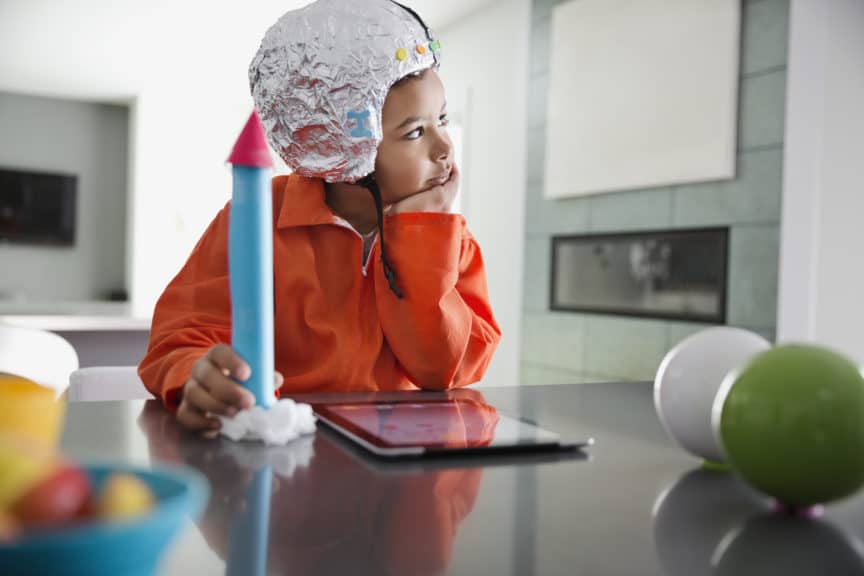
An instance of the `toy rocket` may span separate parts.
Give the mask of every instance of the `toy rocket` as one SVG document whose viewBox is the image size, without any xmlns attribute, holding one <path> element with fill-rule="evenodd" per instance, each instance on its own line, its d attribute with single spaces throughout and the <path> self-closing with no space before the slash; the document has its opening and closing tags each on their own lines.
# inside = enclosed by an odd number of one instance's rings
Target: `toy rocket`
<svg viewBox="0 0 864 576">
<path fill-rule="evenodd" d="M 235 144 L 228 161 L 232 164 L 233 186 L 229 225 L 229 270 L 232 313 L 232 347 L 251 367 L 251 377 L 242 384 L 254 394 L 257 405 L 267 408 L 275 402 L 274 387 L 274 333 L 272 207 L 270 175 L 272 164 L 265 134 L 257 113 L 253 111 Z"/>
</svg>

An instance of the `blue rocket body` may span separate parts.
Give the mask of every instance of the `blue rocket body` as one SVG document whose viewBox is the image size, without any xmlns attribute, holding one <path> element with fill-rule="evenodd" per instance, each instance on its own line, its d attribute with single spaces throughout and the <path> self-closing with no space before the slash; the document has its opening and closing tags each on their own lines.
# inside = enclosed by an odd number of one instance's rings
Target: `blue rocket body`
<svg viewBox="0 0 864 576">
<path fill-rule="evenodd" d="M 233 190 L 229 226 L 229 269 L 232 312 L 232 346 L 251 367 L 251 377 L 243 383 L 255 396 L 257 405 L 268 407 L 275 401 L 274 388 L 274 334 L 272 208 L 270 189 L 270 170 L 265 167 L 233 166 Z"/>
</svg>

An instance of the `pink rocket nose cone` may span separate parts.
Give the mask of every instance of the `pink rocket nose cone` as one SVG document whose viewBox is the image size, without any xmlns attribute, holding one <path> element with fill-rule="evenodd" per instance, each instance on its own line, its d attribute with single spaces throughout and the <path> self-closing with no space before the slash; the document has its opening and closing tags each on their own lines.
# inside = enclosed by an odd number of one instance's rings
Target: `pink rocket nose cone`
<svg viewBox="0 0 864 576">
<path fill-rule="evenodd" d="M 229 157 L 228 162 L 234 165 L 238 165 L 264 168 L 273 166 L 264 130 L 256 111 L 253 111 L 236 142 Z"/>
</svg>

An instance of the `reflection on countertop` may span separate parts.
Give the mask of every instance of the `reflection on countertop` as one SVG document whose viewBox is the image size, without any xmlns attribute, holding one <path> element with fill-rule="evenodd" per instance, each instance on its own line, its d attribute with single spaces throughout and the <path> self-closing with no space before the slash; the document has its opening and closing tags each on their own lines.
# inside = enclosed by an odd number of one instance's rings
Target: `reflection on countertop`
<svg viewBox="0 0 864 576">
<path fill-rule="evenodd" d="M 653 514 L 653 533 L 656 551 L 661 565 L 668 576 L 712 575 L 717 576 L 810 576 L 823 574 L 833 576 L 864 574 L 864 560 L 861 542 L 853 535 L 826 518 L 810 518 L 778 511 L 769 499 L 756 492 L 732 473 L 696 469 L 685 473 L 655 499 Z"/>
<path fill-rule="evenodd" d="M 173 415 L 154 402 L 146 403 L 138 422 L 147 439 L 152 459 L 186 464 L 202 472 L 211 483 L 211 498 L 197 526 L 209 546 L 226 564 L 227 574 L 297 573 L 302 574 L 437 574 L 447 572 L 459 526 L 473 509 L 484 471 L 479 467 L 429 470 L 396 470 L 387 472 L 374 468 L 327 433 L 305 437 L 280 447 L 269 447 L 258 443 L 200 439 L 182 431 Z"/>
</svg>

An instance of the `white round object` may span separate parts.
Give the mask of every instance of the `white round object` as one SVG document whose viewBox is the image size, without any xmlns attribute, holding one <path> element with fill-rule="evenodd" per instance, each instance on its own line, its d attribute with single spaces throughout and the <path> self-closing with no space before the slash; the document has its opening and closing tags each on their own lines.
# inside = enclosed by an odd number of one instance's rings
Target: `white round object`
<svg viewBox="0 0 864 576">
<path fill-rule="evenodd" d="M 686 450 L 697 456 L 713 462 L 725 462 L 725 456 L 717 443 L 711 424 L 712 408 L 717 392 L 728 373 L 740 367 L 757 354 L 771 348 L 771 344 L 761 336 L 741 328 L 729 327 L 716 327 L 699 332 L 684 339 L 667 354 L 659 367 L 654 384 L 654 401 L 658 416 L 668 434 Z"/>
<path fill-rule="evenodd" d="M 55 396 L 60 396 L 68 387 L 71 373 L 78 368 L 78 357 L 76 351 L 68 341 L 56 334 L 41 330 L 0 324 L 0 372 L 22 377 L 55 391 Z"/>
</svg>

